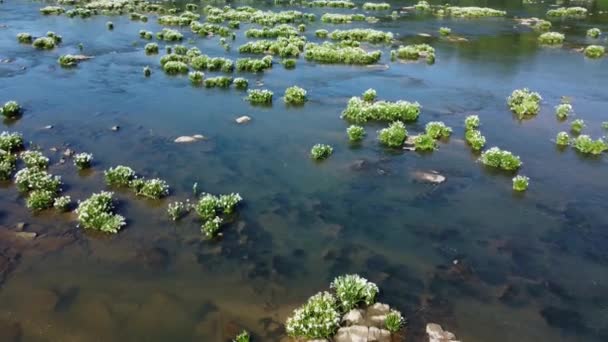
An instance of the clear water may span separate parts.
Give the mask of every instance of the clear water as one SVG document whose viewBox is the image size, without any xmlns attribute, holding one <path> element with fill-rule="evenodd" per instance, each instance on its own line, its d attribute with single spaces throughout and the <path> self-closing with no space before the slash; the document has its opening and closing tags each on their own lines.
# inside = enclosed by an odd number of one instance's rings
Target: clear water
<svg viewBox="0 0 608 342">
<path fill-rule="evenodd" d="M 597 1 L 588 20 L 554 22 L 555 30 L 566 33 L 566 42 L 562 48 L 541 48 L 536 42 L 537 34 L 513 21 L 512 16 L 543 16 L 549 4 L 523 5 L 518 1 L 456 1 L 452 3 L 507 9 L 509 18 L 458 20 L 404 14 L 396 21 L 381 11 L 379 24 L 359 23 L 334 27 L 372 27 L 394 32 L 401 43 L 428 42 L 437 49 L 437 64 L 389 62 L 389 47 L 382 46 L 384 67 L 325 66 L 298 60 L 297 69 L 288 72 L 279 65 L 261 75 L 245 74 L 252 84 L 259 80 L 276 95 L 273 107 L 252 107 L 242 99 L 245 93 L 192 87 L 186 77 L 168 77 L 160 69 L 157 56 L 145 56 L 138 30 L 161 30 L 153 15 L 148 23 L 131 22 L 125 16 L 82 19 L 39 15 L 43 3 L 20 0 L 6 0 L 0 8 L 0 57 L 0 66 L 0 101 L 15 99 L 27 109 L 20 121 L 4 123 L 4 129 L 19 131 L 46 150 L 53 164 L 49 170 L 64 177 L 65 192 L 78 200 L 104 188 L 101 170 L 117 164 L 129 165 L 145 176 L 159 176 L 172 184 L 173 196 L 159 202 L 137 199 L 128 192 L 118 192 L 119 212 L 128 218 L 128 227 L 113 237 L 81 232 L 71 214 L 44 213 L 31 216 L 13 185 L 4 183 L 0 191 L 0 222 L 3 233 L 21 221 L 40 236 L 30 244 L 1 239 L 2 254 L 20 256 L 0 288 L 0 340 L 33 341 L 227 341 L 245 327 L 260 341 L 278 341 L 285 337 L 281 325 L 290 312 L 340 273 L 357 272 L 376 282 L 382 290 L 381 300 L 396 306 L 408 317 L 407 341 L 423 340 L 425 323 L 437 321 L 464 341 L 608 341 L 608 185 L 605 180 L 606 157 L 589 158 L 570 150 L 557 150 L 552 139 L 569 124 L 556 121 L 553 109 L 562 96 L 570 96 L 578 118 L 584 118 L 588 135 L 602 137 L 601 122 L 608 120 L 607 59 L 591 60 L 572 50 L 591 43 L 584 31 L 593 26 L 608 32 L 608 3 Z M 345 137 L 346 123 L 338 117 L 349 98 L 374 87 L 382 99 L 419 101 L 424 109 L 418 122 L 407 126 L 410 132 L 422 131 L 427 121 L 441 120 L 455 129 L 452 138 L 432 154 L 387 151 L 375 142 L 375 132 L 382 125 L 367 124 L 368 137 L 360 147 L 350 146 Z M 194 216 L 174 225 L 165 215 L 166 203 L 191 196 L 194 181 L 200 190 L 215 193 L 240 192 L 245 199 L 236 223 L 224 228 L 224 237 L 216 241 L 203 240 Z M 523 157 L 522 173 L 532 178 L 530 189 L 523 195 L 512 194 L 511 175 L 485 170 L 463 142 L 463 119 L 472 112 L 478 114 L 489 146 L 499 146 Z M 544 99 L 541 113 L 531 120 L 517 121 L 509 112 L 504 101 L 513 89 L 525 86 L 541 93 Z M 94 171 L 80 175 L 70 164 L 59 165 L 60 154 L 48 151 L 55 145 L 95 154 Z M 14 36 L 23 30 L 39 36 L 50 30 L 62 35 L 65 42 L 53 51 L 39 51 L 17 43 Z M 286 87 L 296 84 L 308 90 L 310 100 L 304 107 L 288 108 L 279 99 Z M 225 55 L 216 38 L 197 38 L 187 28 L 182 30 L 193 46 L 212 56 Z M 77 53 L 81 41 L 86 54 L 96 56 L 72 70 L 61 69 L 55 61 L 63 53 Z M 447 176 L 447 182 L 438 186 L 415 182 L 410 174 L 417 170 L 437 170 Z M 310 162 L 309 147 L 318 142 L 332 144 L 335 154 L 323 163 Z M 173 143 L 175 136 L 203 133 L 209 140 L 187 146 Z M 456 44 L 436 36 L 441 25 L 470 40 Z M 229 57 L 236 59 L 248 25 L 243 24 Z M 250 115 L 253 121 L 243 127 L 233 122 L 237 116 Z M 337 9 L 304 9 L 316 13 L 349 11 Z M 153 77 L 144 78 L 141 69 L 150 64 Z M 320 21 L 308 26 L 308 36 L 323 25 Z M 394 7 L 413 5 L 413 1 L 393 2 Z M 351 166 L 361 159 L 367 161 L 361 170 Z M 104 27 L 107 20 L 115 22 L 113 32 Z"/>
</svg>

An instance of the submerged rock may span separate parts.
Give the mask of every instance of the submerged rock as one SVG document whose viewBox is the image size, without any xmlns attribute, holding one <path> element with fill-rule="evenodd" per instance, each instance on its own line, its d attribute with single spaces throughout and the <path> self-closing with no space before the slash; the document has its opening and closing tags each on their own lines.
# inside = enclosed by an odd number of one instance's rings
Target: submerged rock
<svg viewBox="0 0 608 342">
<path fill-rule="evenodd" d="M 427 33 L 419 33 L 416 35 L 423 37 L 432 37 L 432 35 Z"/>
<path fill-rule="evenodd" d="M 251 118 L 248 116 L 240 116 L 242 117 L 238 117 L 235 121 L 239 124 L 243 124 L 247 123 L 251 121 Z"/>
<path fill-rule="evenodd" d="M 14 233 L 15 237 L 27 240 L 32 240 L 36 238 L 37 234 L 38 233 L 32 232 L 28 232 L 20 231 Z"/>
<path fill-rule="evenodd" d="M 411 174 L 414 179 L 418 181 L 436 184 L 444 183 L 446 179 L 447 178 L 439 173 L 439 172 L 432 170 L 428 171 L 416 171 Z"/>
<path fill-rule="evenodd" d="M 429 337 L 429 342 L 459 342 L 455 338 L 454 334 L 448 331 L 444 331 L 440 325 L 433 323 L 429 323 L 426 327 L 426 331 Z"/>
<path fill-rule="evenodd" d="M 190 143 L 198 141 L 204 139 L 204 136 L 199 134 L 195 135 L 189 136 L 181 136 L 175 139 L 174 142 L 177 143 Z"/>
</svg>

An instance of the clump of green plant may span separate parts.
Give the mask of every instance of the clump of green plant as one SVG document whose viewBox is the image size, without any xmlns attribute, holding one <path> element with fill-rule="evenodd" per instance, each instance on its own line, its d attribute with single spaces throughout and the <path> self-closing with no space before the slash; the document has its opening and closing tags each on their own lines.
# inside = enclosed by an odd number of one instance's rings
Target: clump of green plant
<svg viewBox="0 0 608 342">
<path fill-rule="evenodd" d="M 199 70 L 219 71 L 231 73 L 234 69 L 234 63 L 229 59 L 220 57 L 216 57 L 212 58 L 206 55 L 199 55 L 193 57 L 190 62 L 191 65 L 194 69 Z"/>
<path fill-rule="evenodd" d="M 339 24 L 343 24 L 350 23 L 354 21 L 366 21 L 366 16 L 362 14 L 346 14 L 330 13 L 326 13 L 321 16 L 321 21 L 326 23 Z"/>
<path fill-rule="evenodd" d="M 415 121 L 418 117 L 420 113 L 421 107 L 417 102 L 400 101 L 392 102 L 384 101 L 370 102 L 358 97 L 354 97 L 349 100 L 346 109 L 341 113 L 341 118 L 357 123 L 364 123 L 368 121 Z M 368 99 L 372 96 L 368 93 Z"/>
<path fill-rule="evenodd" d="M 143 73 L 145 77 L 150 77 L 152 72 L 150 67 L 148 66 L 147 66 L 143 68 Z"/>
<path fill-rule="evenodd" d="M 235 78 L 233 83 L 234 83 L 236 89 L 244 90 L 247 89 L 249 84 L 247 79 L 239 77 L 240 78 Z"/>
<path fill-rule="evenodd" d="M 64 212 L 68 211 L 72 201 L 70 196 L 61 196 L 54 199 L 53 206 L 57 211 Z"/>
<path fill-rule="evenodd" d="M 400 330 L 403 325 L 405 322 L 405 320 L 400 312 L 396 310 L 391 310 L 386 316 L 385 325 L 386 329 L 391 333 L 395 333 Z"/>
<path fill-rule="evenodd" d="M 78 64 L 78 60 L 75 56 L 68 54 L 64 55 L 63 55 L 58 58 L 58 62 L 62 68 L 69 68 L 74 67 Z"/>
<path fill-rule="evenodd" d="M 54 44 L 58 44 L 62 42 L 62 36 L 55 33 L 56 32 L 48 31 L 46 35 L 47 38 L 51 38 L 56 43 Z"/>
<path fill-rule="evenodd" d="M 45 169 L 48 167 L 49 159 L 43 155 L 40 151 L 28 150 L 30 151 L 25 151 L 20 154 L 21 161 L 23 161 L 27 168 L 36 169 Z"/>
<path fill-rule="evenodd" d="M 603 46 L 597 45 L 589 45 L 584 49 L 584 53 L 586 57 L 591 58 L 600 58 L 604 56 L 605 54 L 605 49 Z"/>
<path fill-rule="evenodd" d="M 244 58 L 237 59 L 236 63 L 236 67 L 237 71 L 243 71 L 258 72 L 263 71 L 272 67 L 273 60 L 272 56 L 266 56 L 260 59 Z"/>
<path fill-rule="evenodd" d="M 492 147 L 481 154 L 480 160 L 484 165 L 509 171 L 517 170 L 522 164 L 520 158 L 508 151 L 502 150 L 497 147 Z"/>
<path fill-rule="evenodd" d="M 465 118 L 465 131 L 474 130 L 480 127 L 480 120 L 478 116 L 476 115 L 470 115 Z"/>
<path fill-rule="evenodd" d="M 172 221 L 176 221 L 180 219 L 185 216 L 191 211 L 192 207 L 192 206 L 188 199 L 187 201 L 183 202 L 176 201 L 176 202 L 171 203 L 168 205 L 167 210 L 168 215 Z"/>
<path fill-rule="evenodd" d="M 352 125 L 347 128 L 347 133 L 348 137 L 351 142 L 357 142 L 362 141 L 366 134 L 364 127 L 356 125 Z"/>
<path fill-rule="evenodd" d="M 390 124 L 389 127 L 381 129 L 378 133 L 378 140 L 384 145 L 391 147 L 401 147 L 406 138 L 408 134 L 404 123 L 400 121 L 395 121 Z"/>
<path fill-rule="evenodd" d="M 129 182 L 129 187 L 134 191 L 137 196 L 141 196 L 146 197 L 152 199 L 159 199 L 168 195 L 169 193 L 169 186 L 166 181 L 157 178 L 151 179 L 147 179 L 135 178 Z"/>
<path fill-rule="evenodd" d="M 29 33 L 21 33 L 17 34 L 17 39 L 19 43 L 27 44 L 31 44 L 33 40 L 33 38 L 31 34 Z"/>
<path fill-rule="evenodd" d="M 517 175 L 512 179 L 513 185 L 513 190 L 518 191 L 526 191 L 529 185 L 529 178 L 525 176 L 521 175 Z"/>
<path fill-rule="evenodd" d="M 209 194 L 204 194 L 194 206 L 194 209 L 202 220 L 203 224 L 201 230 L 208 237 L 213 237 L 217 235 L 224 220 L 219 215 L 228 215 L 232 213 L 236 207 L 242 200 L 241 195 L 233 193 L 226 195 L 216 196 Z"/>
<path fill-rule="evenodd" d="M 295 105 L 299 105 L 304 104 L 307 100 L 307 91 L 304 89 L 297 86 L 294 86 L 290 87 L 285 90 L 284 99 L 285 103 Z"/>
<path fill-rule="evenodd" d="M 65 12 L 65 10 L 63 7 L 57 6 L 47 6 L 42 8 L 41 7 L 40 12 L 44 15 L 59 15 Z"/>
<path fill-rule="evenodd" d="M 573 108 L 571 104 L 567 102 L 564 102 L 555 107 L 555 111 L 557 118 L 561 120 L 565 120 L 573 111 Z"/>
<path fill-rule="evenodd" d="M 375 3 L 367 2 L 363 4 L 362 8 L 365 10 L 389 10 L 391 7 L 392 6 L 388 3 Z"/>
<path fill-rule="evenodd" d="M 248 90 L 248 94 L 247 99 L 250 103 L 255 104 L 270 104 L 272 103 L 273 93 L 272 91 L 263 89 L 251 89 L 253 90 Z"/>
<path fill-rule="evenodd" d="M 41 169 L 37 168 L 24 168 L 15 173 L 15 183 L 18 190 L 23 193 L 36 190 L 45 190 L 56 194 L 60 192 L 61 181 L 61 177 L 52 175 Z"/>
<path fill-rule="evenodd" d="M 368 65 L 377 63 L 382 55 L 381 51 L 374 51 L 368 52 L 362 48 L 356 47 L 343 46 L 338 44 L 334 44 L 327 42 L 321 44 L 311 43 L 306 44 L 305 49 L 305 59 L 321 63 L 332 64 L 363 65 Z"/>
<path fill-rule="evenodd" d="M 188 75 L 191 82 L 196 85 L 199 85 L 203 83 L 204 75 L 204 73 L 199 71 L 192 71 Z"/>
<path fill-rule="evenodd" d="M 104 173 L 105 180 L 107 185 L 112 186 L 121 187 L 125 187 L 129 186 L 131 182 L 136 176 L 135 171 L 127 166 L 119 165 L 106 170 Z"/>
<path fill-rule="evenodd" d="M 542 97 L 537 92 L 533 92 L 526 88 L 514 90 L 511 95 L 507 98 L 507 102 L 509 107 L 511 111 L 517 115 L 520 120 L 527 116 L 532 116 L 537 114 L 540 110 L 540 104 Z"/>
<path fill-rule="evenodd" d="M 342 8 L 353 8 L 356 6 L 354 2 L 349 1 L 339 0 L 313 0 L 315 1 L 308 2 L 307 5 L 311 7 L 321 7 Z"/>
<path fill-rule="evenodd" d="M 539 43 L 545 45 L 557 45 L 562 44 L 565 38 L 565 35 L 561 33 L 555 32 L 546 32 L 542 34 L 538 37 L 538 39 Z"/>
<path fill-rule="evenodd" d="M 332 40 L 349 41 L 357 41 L 361 42 L 364 41 L 374 43 L 390 43 L 393 39 L 393 34 L 389 32 L 385 32 L 371 29 L 350 29 L 348 30 L 334 30 L 329 36 Z"/>
<path fill-rule="evenodd" d="M 145 45 L 144 49 L 146 54 L 157 54 L 159 51 L 159 47 L 157 43 L 149 43 Z"/>
<path fill-rule="evenodd" d="M 286 332 L 290 337 L 310 340 L 313 339 L 324 339 L 332 337 L 339 327 L 340 321 L 340 314 L 337 308 L 338 304 L 336 298 L 331 294 L 327 292 L 321 292 L 309 298 L 307 302 L 302 306 L 294 311 L 292 315 L 286 320 Z"/>
<path fill-rule="evenodd" d="M 233 80 L 232 78 L 224 76 L 220 76 L 218 77 L 214 77 L 206 78 L 204 81 L 204 86 L 208 88 L 212 88 L 216 87 L 223 88 L 227 88 L 232 84 Z"/>
<path fill-rule="evenodd" d="M 478 151 L 482 149 L 485 146 L 486 140 L 479 130 L 474 129 L 470 129 L 465 132 L 465 139 L 469 145 L 470 145 L 473 150 Z"/>
<path fill-rule="evenodd" d="M 443 14 L 446 15 L 459 18 L 467 18 L 496 17 L 505 16 L 507 12 L 503 11 L 485 7 L 476 7 L 472 6 L 468 7 L 452 6 L 446 6 L 443 10 Z"/>
<path fill-rule="evenodd" d="M 137 21 L 147 22 L 148 21 L 148 17 L 146 15 L 134 12 L 132 13 L 130 13 L 129 16 L 130 20 Z"/>
<path fill-rule="evenodd" d="M 598 28 L 592 28 L 588 30 L 587 31 L 587 36 L 593 38 L 598 38 L 601 34 L 601 30 Z"/>
<path fill-rule="evenodd" d="M 1 107 L 0 108 L 0 114 L 5 117 L 8 118 L 15 118 L 21 115 L 22 111 L 22 109 L 20 105 L 15 101 L 8 101 Z"/>
<path fill-rule="evenodd" d="M 366 90 L 362 95 L 362 99 L 367 102 L 372 103 L 376 100 L 377 96 L 377 93 L 375 89 L 369 88 L 371 89 Z"/>
<path fill-rule="evenodd" d="M 315 36 L 316 36 L 323 39 L 327 38 L 329 34 L 328 30 L 322 29 L 320 29 L 315 31 Z"/>
<path fill-rule="evenodd" d="M 559 132 L 556 137 L 556 144 L 559 146 L 568 146 L 570 143 L 570 138 L 567 132 L 561 131 L 563 132 Z"/>
<path fill-rule="evenodd" d="M 414 138 L 414 142 L 415 150 L 418 151 L 433 151 L 437 149 L 437 143 L 435 139 L 430 134 L 426 133 L 427 134 L 421 134 L 417 136 Z"/>
<path fill-rule="evenodd" d="M 571 122 L 571 131 L 576 134 L 580 134 L 585 127 L 586 126 L 584 120 L 580 119 L 576 119 Z"/>
<path fill-rule="evenodd" d="M 427 44 L 412 44 L 414 45 L 401 46 L 396 50 L 391 51 L 391 55 L 393 59 L 394 59 L 417 60 L 421 58 L 425 58 L 429 62 L 434 61 L 435 57 L 435 49 Z"/>
<path fill-rule="evenodd" d="M 540 19 L 542 20 L 538 20 L 534 26 L 534 29 L 539 31 L 544 32 L 548 31 L 552 28 L 552 24 L 550 21 L 544 20 Z"/>
<path fill-rule="evenodd" d="M 0 153 L 0 180 L 9 180 L 16 167 L 16 160 L 15 156 L 9 153 Z"/>
<path fill-rule="evenodd" d="M 427 134 L 434 139 L 447 138 L 451 135 L 452 131 L 452 129 L 444 124 L 443 122 L 438 122 L 432 121 L 434 122 L 429 122 L 425 127 L 426 134 Z"/>
<path fill-rule="evenodd" d="M 76 210 L 79 226 L 85 229 L 95 230 L 108 233 L 117 233 L 126 223 L 124 217 L 114 213 L 113 196 L 112 192 L 101 191 L 103 192 L 93 194 L 87 199 L 79 203 L 78 207 Z"/>
<path fill-rule="evenodd" d="M 285 69 L 294 69 L 296 66 L 296 60 L 294 59 L 284 59 L 282 63 Z"/>
<path fill-rule="evenodd" d="M 32 44 L 35 48 L 42 49 L 53 49 L 56 45 L 56 43 L 54 39 L 49 37 L 39 37 L 34 40 Z"/>
<path fill-rule="evenodd" d="M 419 1 L 418 2 L 418 3 L 414 5 L 414 8 L 419 11 L 427 11 L 431 9 L 430 5 L 427 1 L 423 0 Z"/>
<path fill-rule="evenodd" d="M 148 40 L 151 40 L 153 37 L 154 36 L 152 32 L 151 31 L 141 30 L 140 29 L 139 34 L 140 38 Z"/>
<path fill-rule="evenodd" d="M 171 29 L 167 28 L 163 28 L 161 31 L 156 34 L 157 39 L 168 41 L 180 41 L 183 39 L 183 35 L 178 31 Z"/>
<path fill-rule="evenodd" d="M 55 194 L 54 192 L 40 189 L 41 190 L 34 190 L 29 193 L 26 202 L 26 206 L 30 209 L 34 211 L 38 211 L 46 209 L 52 207 L 54 202 Z"/>
<path fill-rule="evenodd" d="M 315 160 L 322 160 L 326 159 L 333 153 L 333 149 L 330 145 L 322 144 L 315 144 L 311 149 L 310 154 L 311 158 Z"/>
<path fill-rule="evenodd" d="M 244 330 L 245 331 L 243 331 L 237 335 L 233 341 L 234 342 L 249 342 L 250 340 L 250 336 L 248 332 Z"/>
<path fill-rule="evenodd" d="M 360 276 L 355 274 L 350 274 L 348 275 L 338 276 L 331 282 L 330 287 L 336 294 L 341 312 L 347 312 L 355 308 L 360 304 L 370 305 L 374 303 L 379 290 L 375 284 Z"/>
<path fill-rule="evenodd" d="M 16 132 L 8 133 L 10 132 L 3 131 L 0 135 L 0 150 L 10 153 L 14 152 L 22 148 L 23 148 L 24 144 L 23 137 L 20 133 Z"/>
<path fill-rule="evenodd" d="M 188 73 L 188 66 L 186 63 L 178 61 L 169 61 L 163 65 L 163 69 L 166 73 L 171 74 L 184 74 Z"/>
<path fill-rule="evenodd" d="M 439 31 L 440 35 L 445 36 L 449 36 L 451 33 L 451 29 L 447 27 L 440 27 Z"/>
<path fill-rule="evenodd" d="M 587 9 L 582 7 L 562 7 L 555 9 L 551 9 L 547 11 L 547 16 L 552 17 L 573 18 L 577 19 L 584 18 L 587 14 Z"/>
<path fill-rule="evenodd" d="M 112 30 L 114 29 L 114 25 L 113 22 L 109 21 L 106 24 L 106 26 L 108 30 Z"/>
<path fill-rule="evenodd" d="M 607 150 L 608 150 L 608 144 L 602 139 L 593 140 L 590 136 L 586 135 L 581 135 L 573 139 L 572 144 L 575 149 L 582 153 L 589 154 L 598 155 Z"/>
</svg>

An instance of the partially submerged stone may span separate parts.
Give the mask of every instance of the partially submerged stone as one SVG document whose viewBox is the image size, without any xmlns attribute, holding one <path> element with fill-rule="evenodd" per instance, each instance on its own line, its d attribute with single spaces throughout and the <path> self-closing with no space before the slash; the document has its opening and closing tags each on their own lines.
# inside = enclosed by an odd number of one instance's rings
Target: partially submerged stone
<svg viewBox="0 0 608 342">
<path fill-rule="evenodd" d="M 199 134 L 195 134 L 197 135 L 187 136 L 181 136 L 175 139 L 174 142 L 177 143 L 190 143 L 198 141 L 204 139 L 204 136 Z"/>
<path fill-rule="evenodd" d="M 252 120 L 251 119 L 249 116 L 240 116 L 242 117 L 238 117 L 235 121 L 239 124 L 243 124 L 247 123 Z"/>
<path fill-rule="evenodd" d="M 432 170 L 428 171 L 416 171 L 411 174 L 414 179 L 418 181 L 430 183 L 434 184 L 438 184 L 443 183 L 446 179 L 447 178 L 439 173 L 439 172 Z"/>
<path fill-rule="evenodd" d="M 444 331 L 440 325 L 433 323 L 429 323 L 426 327 L 426 331 L 429 337 L 429 342 L 460 342 L 455 339 L 455 335 L 448 331 Z"/>
</svg>

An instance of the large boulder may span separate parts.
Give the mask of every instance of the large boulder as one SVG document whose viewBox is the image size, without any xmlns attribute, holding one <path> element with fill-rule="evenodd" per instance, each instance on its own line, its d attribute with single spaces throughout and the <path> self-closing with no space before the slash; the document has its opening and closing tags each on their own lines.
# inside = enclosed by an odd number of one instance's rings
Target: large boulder
<svg viewBox="0 0 608 342">
<path fill-rule="evenodd" d="M 426 331 L 429 337 L 429 342 L 460 342 L 455 339 L 455 335 L 448 331 L 444 331 L 440 325 L 433 323 L 429 323 L 426 327 Z"/>
<path fill-rule="evenodd" d="M 342 319 L 342 322 L 347 326 L 357 325 L 361 325 L 364 324 L 363 310 L 357 309 L 353 309 L 345 314 Z"/>
<path fill-rule="evenodd" d="M 390 311 L 390 306 L 386 304 L 380 303 L 375 303 L 367 308 L 365 315 L 365 321 L 367 326 L 380 328 L 381 329 L 385 328 L 386 316 Z"/>
<path fill-rule="evenodd" d="M 334 342 L 367 342 L 368 338 L 369 330 L 367 326 L 358 325 L 354 325 L 349 327 L 341 327 L 338 331 L 334 338 Z"/>
</svg>

